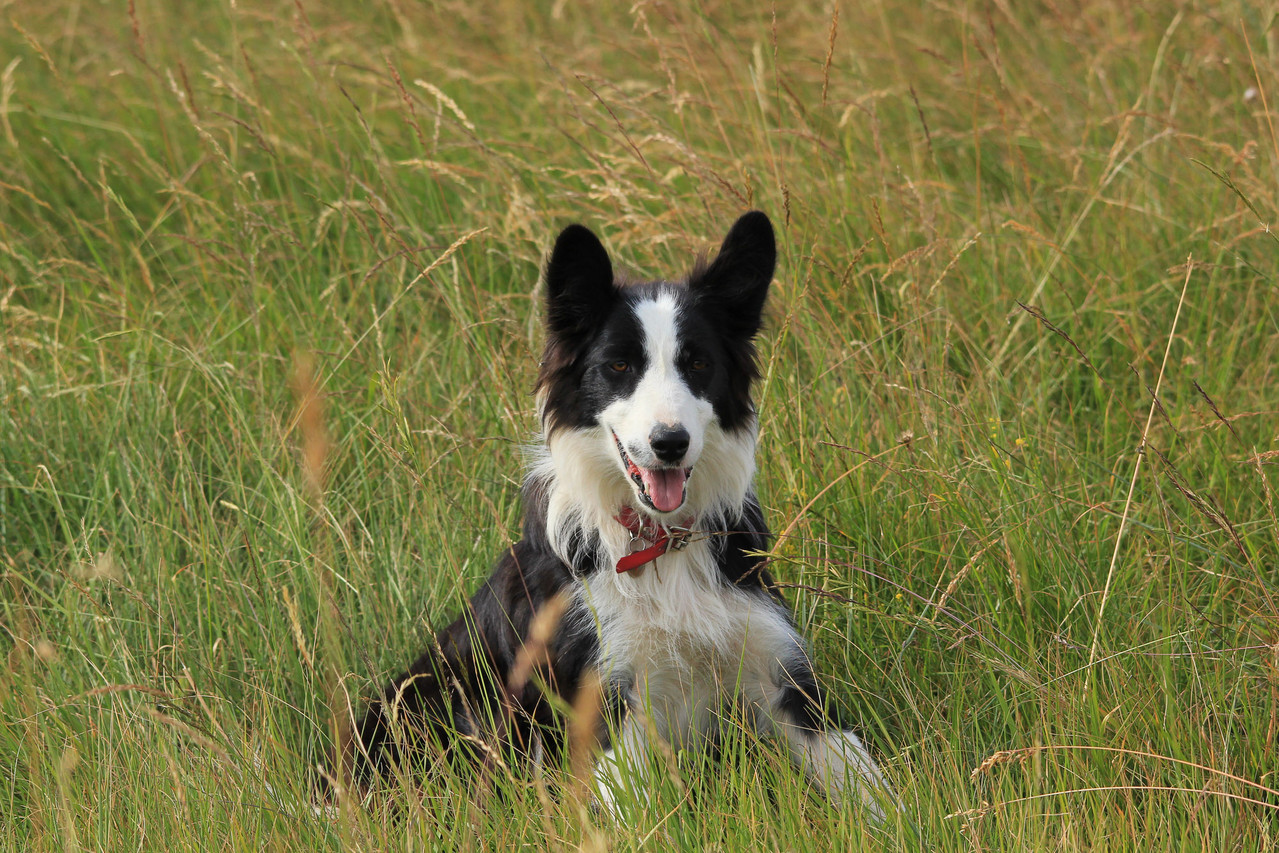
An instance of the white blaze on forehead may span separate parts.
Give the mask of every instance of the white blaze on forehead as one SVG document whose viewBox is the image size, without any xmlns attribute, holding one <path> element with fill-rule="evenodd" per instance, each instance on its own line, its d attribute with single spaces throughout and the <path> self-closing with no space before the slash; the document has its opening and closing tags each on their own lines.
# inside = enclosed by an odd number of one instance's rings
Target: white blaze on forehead
<svg viewBox="0 0 1279 853">
<path fill-rule="evenodd" d="M 696 411 L 698 403 L 710 405 L 696 399 L 680 374 L 677 363 L 680 347 L 677 302 L 671 294 L 662 294 L 654 299 L 643 301 L 635 306 L 634 311 L 643 332 L 647 363 L 633 399 L 647 407 L 653 425 L 683 426 L 691 432 L 696 428 L 705 426 L 705 422 Z"/>
<path fill-rule="evenodd" d="M 643 332 L 645 350 L 648 360 L 643 381 L 659 377 L 683 383 L 677 372 L 676 361 L 679 345 L 675 298 L 668 294 L 662 294 L 655 299 L 647 300 L 636 305 L 634 311 Z"/>
</svg>

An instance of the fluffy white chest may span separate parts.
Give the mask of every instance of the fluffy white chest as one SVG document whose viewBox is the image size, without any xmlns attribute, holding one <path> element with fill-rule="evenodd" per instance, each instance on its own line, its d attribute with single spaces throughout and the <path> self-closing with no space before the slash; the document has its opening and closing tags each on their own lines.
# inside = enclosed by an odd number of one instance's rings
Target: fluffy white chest
<svg viewBox="0 0 1279 853">
<path fill-rule="evenodd" d="M 604 678 L 628 690 L 665 736 L 677 739 L 711 732 L 725 699 L 740 698 L 756 704 L 764 699 L 762 686 L 775 682 L 780 668 L 803 653 L 800 641 L 781 609 L 769 599 L 731 587 L 719 580 L 708 546 L 695 544 L 684 551 L 666 553 L 640 575 L 601 573 L 583 584 L 578 594 L 596 621 L 600 639 L 599 669 Z"/>
</svg>

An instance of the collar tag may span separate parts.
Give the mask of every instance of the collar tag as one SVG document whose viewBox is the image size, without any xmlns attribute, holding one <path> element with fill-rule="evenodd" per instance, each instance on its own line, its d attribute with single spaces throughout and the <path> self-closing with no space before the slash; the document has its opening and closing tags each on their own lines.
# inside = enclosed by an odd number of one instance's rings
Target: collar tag
<svg viewBox="0 0 1279 853">
<path fill-rule="evenodd" d="M 669 527 L 640 514 L 630 507 L 623 507 L 614 518 L 630 533 L 631 553 L 624 556 L 617 563 L 616 570 L 619 575 L 646 565 L 671 550 L 681 550 L 688 546 L 694 532 L 693 527 L 696 520 L 693 516 L 683 519 L 681 524 Z M 651 543 L 646 547 L 636 549 L 642 543 Z"/>
</svg>

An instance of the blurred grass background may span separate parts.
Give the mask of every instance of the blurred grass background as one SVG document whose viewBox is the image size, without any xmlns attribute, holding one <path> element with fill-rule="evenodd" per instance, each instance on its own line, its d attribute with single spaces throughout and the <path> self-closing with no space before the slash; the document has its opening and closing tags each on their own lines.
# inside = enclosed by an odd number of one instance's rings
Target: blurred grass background
<svg viewBox="0 0 1279 853">
<path fill-rule="evenodd" d="M 1121 2 L 530 3 L 34 2 L 0 2 L 0 710 L 0 843 L 7 849 L 605 849 L 1274 849 L 1278 826 L 1279 658 L 1276 495 L 1279 329 L 1276 257 L 1278 38 L 1275 3 Z M 746 208 L 764 208 L 779 227 L 781 257 L 764 338 L 759 488 L 778 541 L 775 566 L 835 693 L 879 756 L 908 808 L 905 821 L 878 829 L 812 795 L 776 749 L 731 739 L 724 768 L 675 759 L 631 827 L 612 826 L 544 787 L 510 778 L 503 798 L 473 797 L 474 779 L 444 777 L 389 804 L 317 818 L 306 809 L 312 767 L 328 764 L 333 718 L 412 658 L 519 533 L 522 447 L 536 429 L 530 391 L 540 348 L 538 266 L 557 229 L 575 220 L 595 228 L 627 269 L 641 276 L 676 276 Z M 324 460 L 322 491 L 309 482 L 305 455 Z M 324 410 L 303 418 L 310 375 Z"/>
</svg>

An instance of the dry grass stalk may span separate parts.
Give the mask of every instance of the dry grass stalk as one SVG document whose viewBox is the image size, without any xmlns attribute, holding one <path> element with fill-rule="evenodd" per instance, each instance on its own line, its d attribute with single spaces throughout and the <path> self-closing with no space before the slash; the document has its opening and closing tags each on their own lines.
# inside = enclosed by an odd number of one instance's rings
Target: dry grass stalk
<svg viewBox="0 0 1279 853">
<path fill-rule="evenodd" d="M 297 648 L 302 656 L 304 663 L 308 669 L 314 669 L 314 662 L 306 644 L 300 621 L 296 602 L 291 593 L 289 587 L 285 586 L 281 591 Z"/>
<path fill-rule="evenodd" d="M 1036 318 L 1045 328 L 1067 341 L 1075 350 L 1085 364 L 1094 375 L 1101 375 L 1095 366 L 1077 343 L 1066 332 L 1049 321 L 1042 311 L 1036 307 L 1022 303 L 1019 299 L 1016 304 L 1025 312 Z"/>
<path fill-rule="evenodd" d="M 1269 802 L 1245 795 L 1186 786 L 1154 785 L 1129 784 L 1081 787 L 1053 791 L 991 803 L 983 802 L 981 808 L 951 814 L 946 817 L 963 816 L 974 822 L 992 812 L 1012 805 L 1080 794 L 1115 792 L 1149 792 L 1182 793 L 1200 796 L 1209 795 L 1237 802 L 1247 803 L 1279 812 L 1279 804 Z"/>
<path fill-rule="evenodd" d="M 1258 70 L 1250 39 L 1246 28 L 1241 25 L 1240 30 L 1248 50 L 1250 63 L 1256 85 L 1256 89 L 1262 103 L 1262 112 L 1266 119 L 1276 159 L 1279 162 L 1279 138 L 1276 134 L 1273 115 L 1269 108 L 1265 87 Z"/>
<path fill-rule="evenodd" d="M 822 106 L 826 106 L 830 79 L 830 70 L 834 53 L 839 21 L 839 4 L 835 2 L 832 6 L 832 14 L 829 32 L 827 52 L 823 66 L 823 79 L 821 95 Z"/>
<path fill-rule="evenodd" d="M 981 776 L 1002 765 L 1014 762 L 1023 764 L 1030 758 L 1041 753 L 1064 751 L 1078 752 L 1082 751 L 1101 752 L 1123 755 L 1139 758 L 1148 758 L 1179 765 L 1202 771 L 1224 779 L 1230 780 L 1273 796 L 1279 796 L 1279 791 L 1243 777 L 1199 763 L 1147 751 L 1097 745 L 1061 744 L 1046 744 L 1018 749 L 997 751 L 989 756 L 970 772 L 970 779 L 975 782 Z"/>
<path fill-rule="evenodd" d="M 295 356 L 291 385 L 298 407 L 296 422 L 302 434 L 302 456 L 303 470 L 310 493 L 317 506 L 322 503 L 325 485 L 325 468 L 330 446 L 324 423 L 323 401 L 315 378 L 314 359 L 309 353 L 298 352 Z"/>
<path fill-rule="evenodd" d="M 148 707 L 142 707 L 143 713 L 183 734 L 203 748 L 214 754 L 225 765 L 231 765 L 231 759 L 225 748 L 208 736 L 191 725 L 187 723 Z"/>
<path fill-rule="evenodd" d="M 1107 575 L 1094 627 L 1084 687 L 1085 692 L 1089 689 L 1092 669 L 1096 660 L 1103 619 L 1114 579 L 1120 549 L 1127 523 L 1136 482 L 1145 453 L 1147 438 L 1158 405 L 1157 400 L 1193 268 L 1193 258 L 1188 256 L 1183 286 L 1167 339 L 1165 351 L 1153 394 L 1153 399 L 1137 450 L 1137 455 Z"/>
<path fill-rule="evenodd" d="M 1169 481 L 1178 492 L 1197 510 L 1215 526 L 1229 537 L 1239 552 L 1244 562 L 1251 565 L 1252 560 L 1235 526 L 1219 507 L 1215 505 L 1211 498 L 1202 496 L 1191 489 L 1185 478 L 1176 468 L 1168 457 L 1156 447 L 1151 447 L 1163 466 Z"/>
<path fill-rule="evenodd" d="M 1211 398 L 1197 381 L 1192 380 L 1192 384 L 1196 391 L 1206 402 L 1214 415 L 1230 432 L 1234 436 L 1237 441 L 1241 438 L 1235 429 L 1230 419 L 1224 416 L 1213 399 Z"/>
<path fill-rule="evenodd" d="M 561 621 L 570 599 L 570 595 L 567 588 L 550 599 L 536 612 L 530 623 L 528 635 L 520 649 L 515 662 L 508 677 L 507 686 L 513 693 L 523 688 L 537 667 L 550 663 L 549 645 Z"/>
<path fill-rule="evenodd" d="M 1248 779 L 1198 763 L 1155 753 L 1116 747 L 1064 744 L 1050 744 L 1011 750 L 998 751 L 990 755 L 971 771 L 970 778 L 974 783 L 982 776 L 1001 766 L 1014 763 L 1023 765 L 1034 756 L 1052 751 L 1094 751 L 1153 759 L 1191 768 L 1249 787 L 1268 797 L 1279 797 L 1279 791 Z M 1279 811 L 1279 804 L 1258 798 L 1226 791 L 1199 787 L 1168 785 L 1134 785 L 1083 787 L 1042 793 L 993 803 L 983 800 L 978 807 L 947 814 L 945 819 L 964 818 L 964 831 L 971 829 L 971 824 L 984 818 L 990 814 L 1011 805 L 1076 794 L 1128 791 L 1186 793 L 1202 796 L 1206 794 L 1237 802 L 1248 803 Z"/>
<path fill-rule="evenodd" d="M 933 616 L 931 622 L 935 625 L 938 616 L 943 612 L 949 599 L 976 565 L 978 560 L 983 556 L 990 546 L 989 542 L 977 550 L 951 580 L 934 606 Z"/>
<path fill-rule="evenodd" d="M 598 674 L 591 670 L 583 679 L 573 703 L 567 727 L 568 733 L 569 762 L 571 777 L 570 792 L 574 800 L 585 804 L 587 796 L 587 781 L 591 776 L 594 763 L 594 755 L 599 739 L 598 733 L 603 709 L 603 686 Z"/>
</svg>

